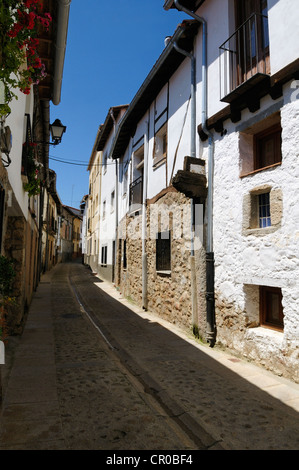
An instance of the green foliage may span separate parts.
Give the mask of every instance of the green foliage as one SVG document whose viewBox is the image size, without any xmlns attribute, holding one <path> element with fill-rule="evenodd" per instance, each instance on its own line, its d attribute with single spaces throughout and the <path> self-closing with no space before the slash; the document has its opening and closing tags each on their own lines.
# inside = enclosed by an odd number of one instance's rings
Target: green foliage
<svg viewBox="0 0 299 470">
<path fill-rule="evenodd" d="M 40 180 L 35 177 L 35 173 L 33 173 L 29 175 L 28 182 L 23 185 L 25 191 L 29 193 L 28 194 L 29 197 L 34 196 L 39 194 L 41 189 L 41 185 Z"/>
<path fill-rule="evenodd" d="M 35 156 L 35 150 L 36 144 L 26 143 L 24 146 L 24 151 L 26 152 L 27 166 L 27 172 L 28 182 L 23 184 L 24 190 L 28 192 L 28 196 L 34 196 L 40 193 L 41 187 L 41 182 L 39 178 L 42 165 L 36 161 Z"/>
</svg>

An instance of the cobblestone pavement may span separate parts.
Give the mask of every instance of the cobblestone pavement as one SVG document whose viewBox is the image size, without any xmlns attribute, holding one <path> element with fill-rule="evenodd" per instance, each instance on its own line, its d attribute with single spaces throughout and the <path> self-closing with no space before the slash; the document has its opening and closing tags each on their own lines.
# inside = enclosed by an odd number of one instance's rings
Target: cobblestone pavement
<svg viewBox="0 0 299 470">
<path fill-rule="evenodd" d="M 145 312 L 127 302 L 110 284 L 103 282 L 87 268 L 77 262 L 57 266 L 43 277 L 32 304 L 24 333 L 16 349 L 12 367 L 5 386 L 0 425 L 0 450 L 14 449 L 159 450 L 246 450 L 269 449 L 299 450 L 299 386 L 221 351 L 200 344 L 185 332 L 160 319 L 151 312 Z"/>
</svg>

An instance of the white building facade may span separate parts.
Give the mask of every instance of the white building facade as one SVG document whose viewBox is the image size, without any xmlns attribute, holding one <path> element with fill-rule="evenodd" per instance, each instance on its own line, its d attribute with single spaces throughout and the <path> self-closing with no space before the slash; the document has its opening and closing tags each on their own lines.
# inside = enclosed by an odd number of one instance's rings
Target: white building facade
<svg viewBox="0 0 299 470">
<path fill-rule="evenodd" d="M 176 7 L 186 12 L 186 19 L 169 39 L 164 50 L 121 118 L 105 139 L 99 201 L 100 224 L 99 237 L 99 258 L 108 265 L 115 258 L 113 280 L 124 295 L 174 322 L 189 328 L 212 345 L 221 344 L 261 364 L 277 373 L 299 381 L 298 370 L 299 323 L 297 278 L 299 274 L 298 257 L 298 138 L 299 116 L 298 93 L 299 77 L 298 46 L 296 40 L 299 13 L 294 0 L 255 0 L 249 1 L 219 0 L 167 0 L 164 5 L 165 10 Z M 106 154 L 108 167 L 104 173 Z"/>
</svg>

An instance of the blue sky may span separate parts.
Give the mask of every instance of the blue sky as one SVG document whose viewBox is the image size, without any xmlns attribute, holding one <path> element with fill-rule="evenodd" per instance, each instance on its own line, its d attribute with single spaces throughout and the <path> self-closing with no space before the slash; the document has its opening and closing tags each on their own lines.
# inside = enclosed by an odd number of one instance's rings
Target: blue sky
<svg viewBox="0 0 299 470">
<path fill-rule="evenodd" d="M 110 107 L 130 103 L 163 50 L 165 37 L 173 34 L 178 24 L 187 18 L 185 14 L 174 10 L 166 12 L 163 8 L 164 0 L 116 0 L 112 2 L 101 0 L 72 0 L 70 10 L 69 27 L 62 88 L 61 103 L 57 106 L 51 105 L 51 122 L 58 118 L 67 128 L 61 144 L 56 147 L 50 147 L 50 158 L 49 165 L 57 174 L 57 191 L 63 204 L 78 208 L 83 196 L 88 193 L 88 175 L 87 166 L 95 140 L 99 125 L 103 123 Z"/>
</svg>

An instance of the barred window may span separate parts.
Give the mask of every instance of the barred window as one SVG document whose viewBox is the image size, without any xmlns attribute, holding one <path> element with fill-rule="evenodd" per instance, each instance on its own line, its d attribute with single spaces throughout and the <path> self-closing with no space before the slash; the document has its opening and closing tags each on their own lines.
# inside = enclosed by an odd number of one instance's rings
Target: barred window
<svg viewBox="0 0 299 470">
<path fill-rule="evenodd" d="M 262 228 L 271 226 L 270 205 L 270 194 L 268 191 L 267 193 L 261 194 L 259 196 L 259 227 Z"/>
</svg>

